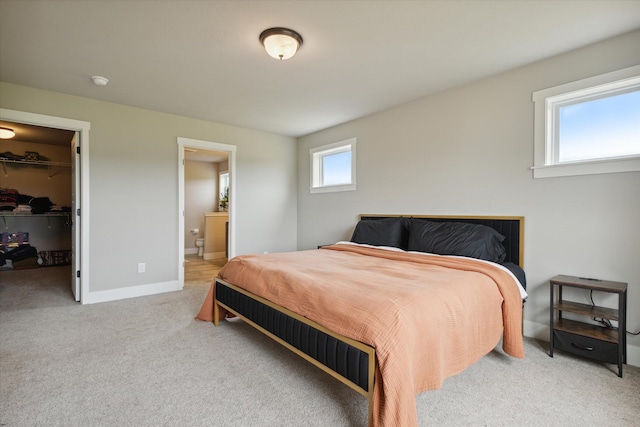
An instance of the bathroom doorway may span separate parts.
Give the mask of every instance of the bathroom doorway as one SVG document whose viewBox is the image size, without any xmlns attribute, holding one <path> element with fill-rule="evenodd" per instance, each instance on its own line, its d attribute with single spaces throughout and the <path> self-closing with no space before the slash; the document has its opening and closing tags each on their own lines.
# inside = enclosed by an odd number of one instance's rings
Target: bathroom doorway
<svg viewBox="0 0 640 427">
<path fill-rule="evenodd" d="M 235 187 L 235 146 L 178 137 L 179 199 L 178 225 L 179 257 L 178 261 L 179 277 L 179 288 L 183 288 L 186 281 L 212 280 L 226 260 L 235 254 Z"/>
</svg>

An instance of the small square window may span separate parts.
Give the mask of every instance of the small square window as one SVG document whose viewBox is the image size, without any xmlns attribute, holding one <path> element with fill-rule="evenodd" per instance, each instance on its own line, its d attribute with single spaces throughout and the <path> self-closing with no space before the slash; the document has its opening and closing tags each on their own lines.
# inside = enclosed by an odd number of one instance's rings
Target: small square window
<svg viewBox="0 0 640 427">
<path fill-rule="evenodd" d="M 336 143 L 315 148 L 310 150 L 311 172 L 311 184 L 310 193 L 345 191 L 352 191 L 356 189 L 355 174 L 356 138 L 347 140 Z"/>
</svg>

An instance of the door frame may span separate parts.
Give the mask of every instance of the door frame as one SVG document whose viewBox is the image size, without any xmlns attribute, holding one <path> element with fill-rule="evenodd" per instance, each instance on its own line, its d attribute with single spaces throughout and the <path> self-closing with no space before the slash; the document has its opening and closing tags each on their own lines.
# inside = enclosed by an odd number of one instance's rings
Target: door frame
<svg viewBox="0 0 640 427">
<path fill-rule="evenodd" d="M 178 151 L 178 240 L 179 244 L 178 257 L 178 289 L 184 289 L 184 260 L 185 256 L 184 239 L 184 227 L 185 195 L 184 158 L 185 148 L 189 148 L 213 151 L 220 151 L 228 153 L 229 188 L 229 202 L 228 209 L 229 213 L 228 246 L 228 257 L 231 258 L 235 256 L 236 246 L 235 233 L 237 200 L 236 193 L 236 154 L 237 146 L 233 145 L 181 137 L 177 137 Z"/>
<path fill-rule="evenodd" d="M 78 192 L 82 186 L 80 184 L 81 167 L 80 156 L 80 145 L 81 137 L 80 132 L 76 131 L 73 135 L 71 142 L 70 152 L 71 158 L 71 220 L 72 234 L 71 238 L 72 258 L 72 273 L 71 271 L 72 292 L 76 301 L 80 301 L 81 295 L 81 291 L 80 262 L 80 258 L 76 256 L 76 248 L 81 248 L 80 239 L 80 232 L 82 225 L 82 217 L 76 214 L 80 208 L 79 204 L 81 199 Z"/>
<path fill-rule="evenodd" d="M 72 212 L 74 224 L 79 233 L 79 248 L 76 244 L 74 256 L 80 272 L 80 278 L 79 295 L 76 295 L 76 300 L 83 304 L 88 300 L 90 286 L 89 253 L 90 207 L 89 198 L 89 152 L 89 134 L 91 123 L 77 120 L 8 109 L 0 108 L 0 116 L 1 120 L 73 131 L 80 135 L 78 146 L 81 147 L 79 157 L 79 187 L 74 189 L 79 201 L 80 219 L 77 212 Z M 76 161 L 71 161 L 73 172 L 77 175 Z M 75 282 L 70 285 L 75 287 Z"/>
</svg>

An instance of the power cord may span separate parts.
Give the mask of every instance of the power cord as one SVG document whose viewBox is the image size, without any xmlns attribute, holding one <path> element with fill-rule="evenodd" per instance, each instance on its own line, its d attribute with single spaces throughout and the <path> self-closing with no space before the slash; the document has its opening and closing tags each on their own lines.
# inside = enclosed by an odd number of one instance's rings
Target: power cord
<svg viewBox="0 0 640 427">
<path fill-rule="evenodd" d="M 592 320 L 593 320 L 603 325 L 604 327 L 612 329 L 619 329 L 616 327 L 614 327 L 609 319 L 606 319 L 593 317 Z M 590 290 L 590 298 L 592 307 L 596 306 L 595 305 L 593 298 L 593 290 Z M 628 334 L 633 335 L 635 336 L 640 335 L 640 330 L 637 332 L 633 332 L 626 330 L 625 332 Z"/>
<path fill-rule="evenodd" d="M 603 325 L 604 327 L 612 329 L 617 329 L 612 325 L 610 320 L 602 318 L 598 318 L 594 317 L 591 319 Z M 595 307 L 595 303 L 593 297 L 593 290 L 590 290 L 589 295 L 592 308 L 593 307 Z"/>
</svg>

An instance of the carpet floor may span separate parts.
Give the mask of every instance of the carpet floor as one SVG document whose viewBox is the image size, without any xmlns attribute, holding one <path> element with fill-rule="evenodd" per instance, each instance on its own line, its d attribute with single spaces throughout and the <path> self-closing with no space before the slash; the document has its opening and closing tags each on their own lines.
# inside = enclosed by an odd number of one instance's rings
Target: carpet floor
<svg viewBox="0 0 640 427">
<path fill-rule="evenodd" d="M 70 268 L 50 267 L 45 269 L 0 272 L 0 426 L 367 426 L 367 399 L 240 321 L 226 321 L 218 327 L 194 319 L 207 292 L 209 282 L 190 282 L 183 291 L 84 306 L 73 301 L 69 287 Z M 445 381 L 442 389 L 416 395 L 419 424 L 427 426 L 640 426 L 640 368 L 624 367 L 624 378 L 617 378 L 615 366 L 597 363 L 557 352 L 553 359 L 547 355 L 547 343 L 525 339 L 526 359 L 513 359 L 502 352 L 499 347 L 464 372 Z"/>
</svg>

